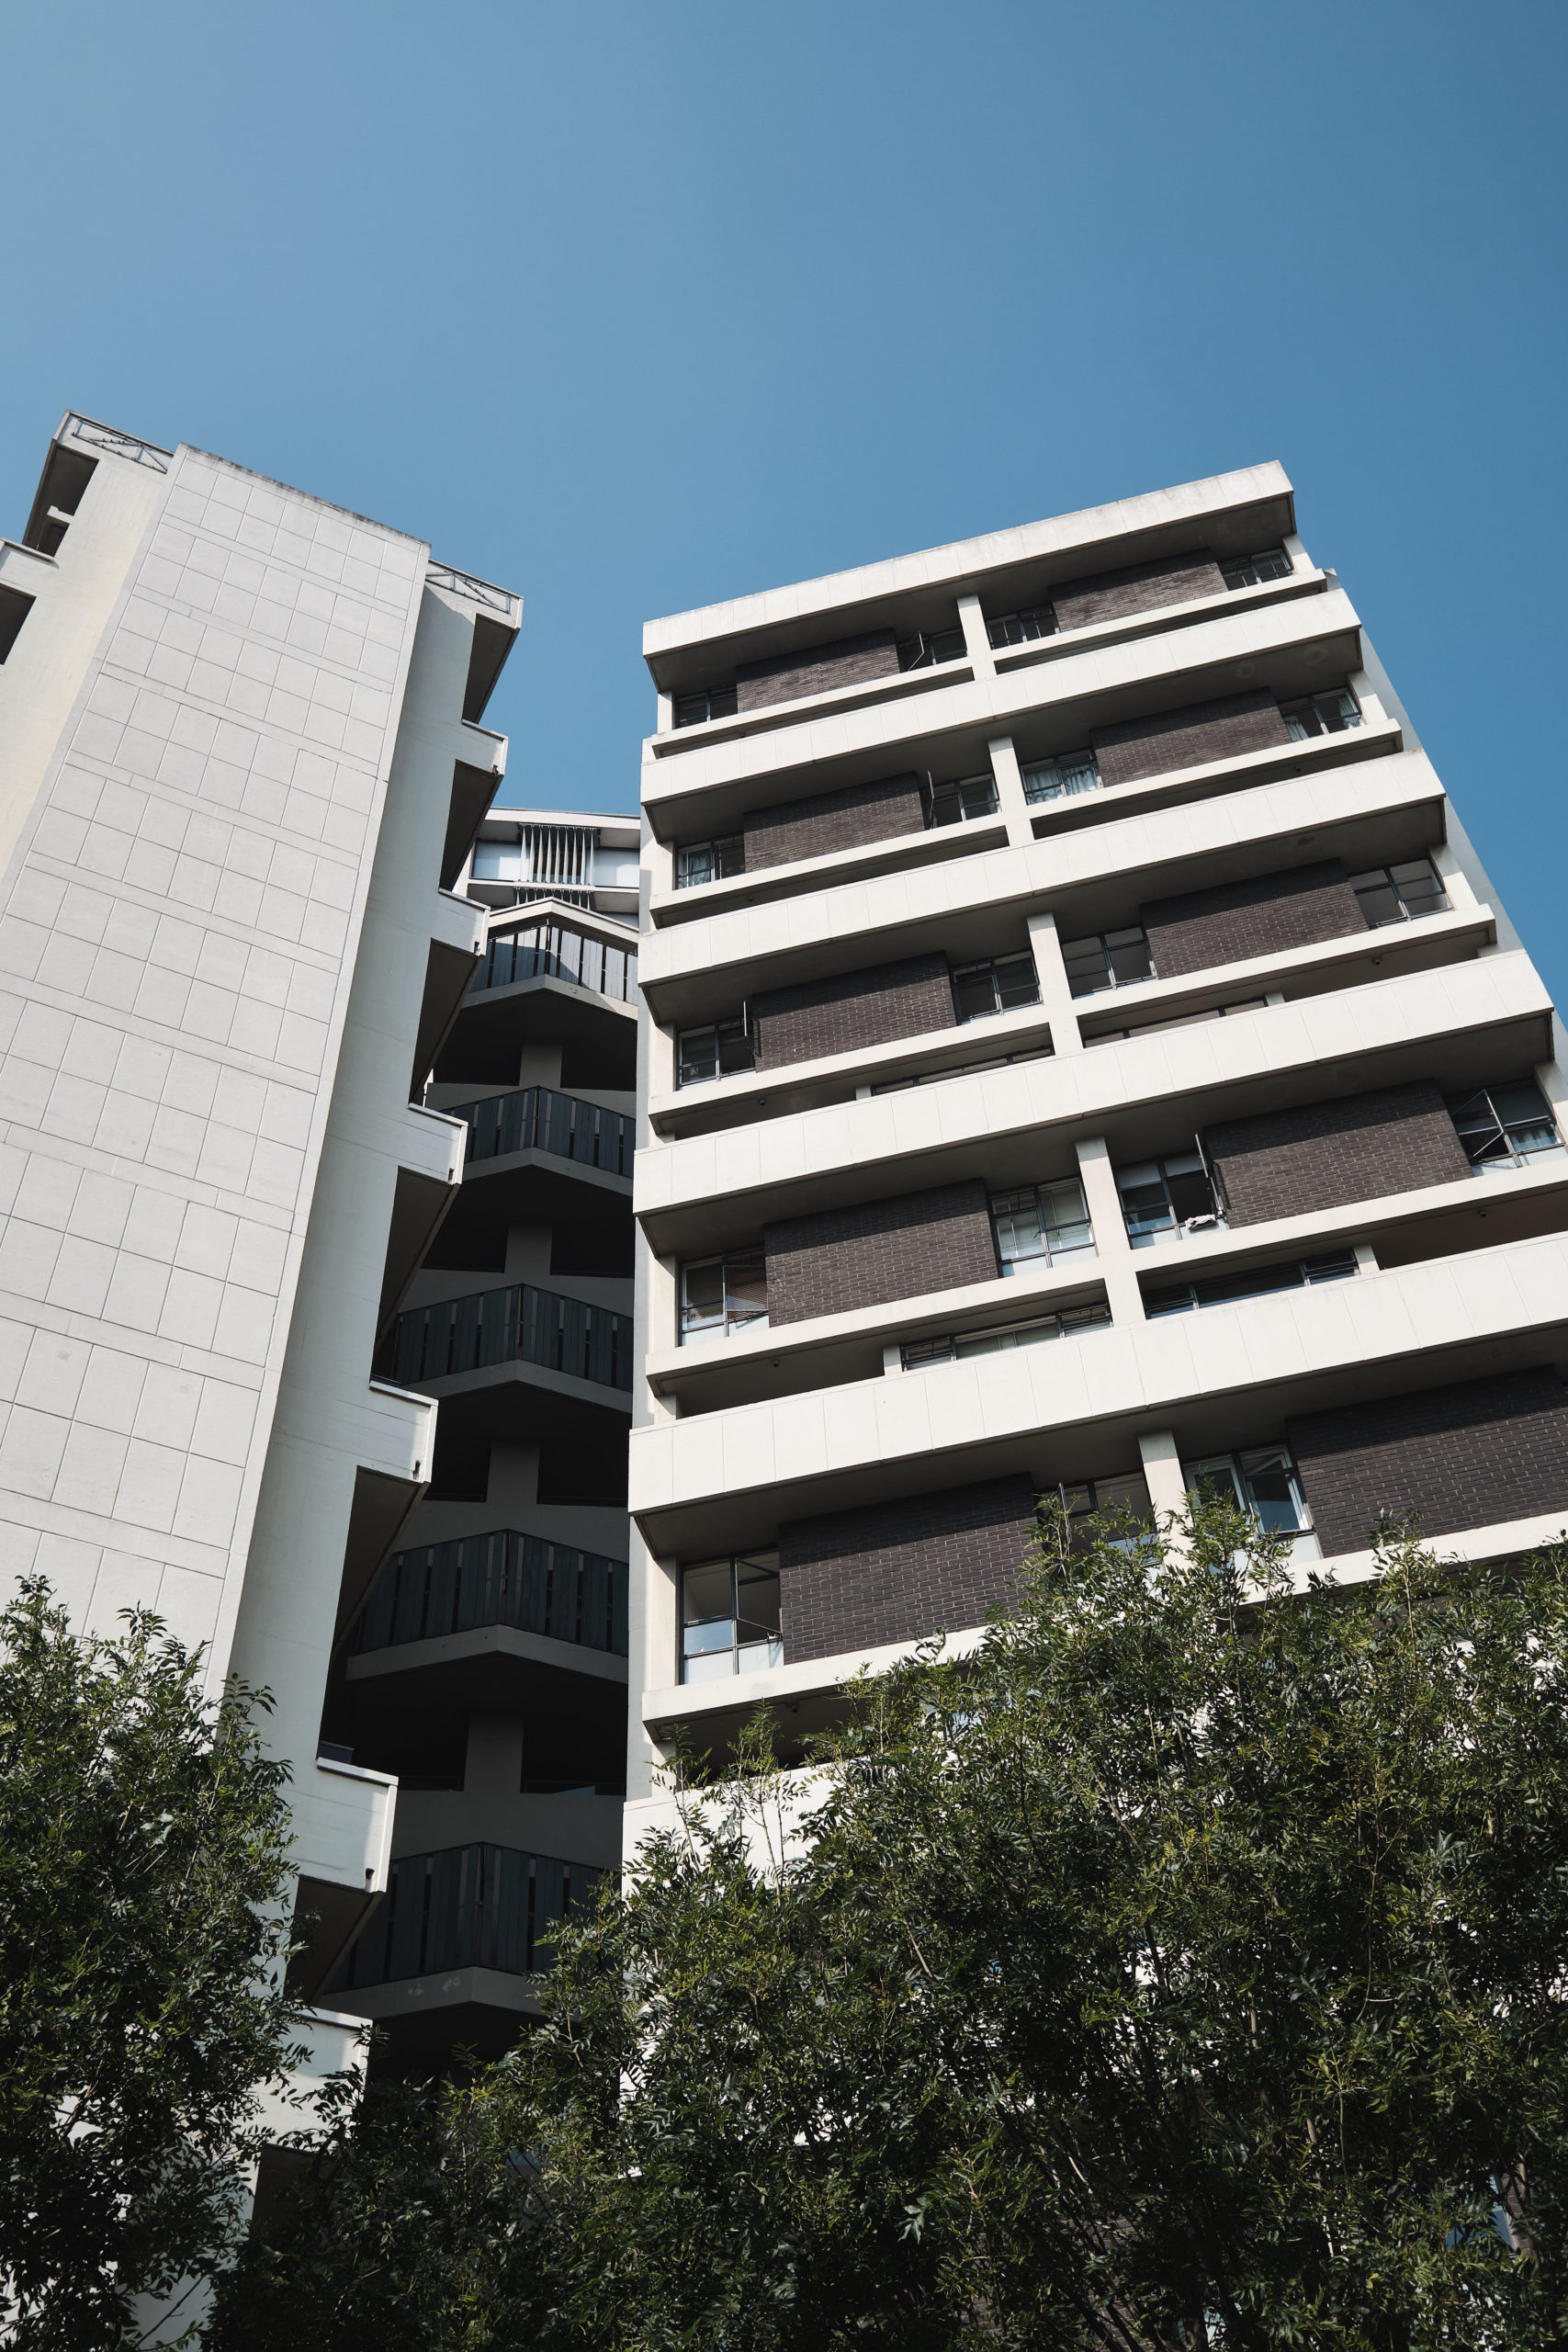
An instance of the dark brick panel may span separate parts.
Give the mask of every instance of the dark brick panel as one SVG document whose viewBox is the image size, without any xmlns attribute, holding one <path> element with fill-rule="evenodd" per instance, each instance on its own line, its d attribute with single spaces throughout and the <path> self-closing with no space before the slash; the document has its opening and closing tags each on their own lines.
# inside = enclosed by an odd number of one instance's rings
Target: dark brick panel
<svg viewBox="0 0 1568 2352">
<path fill-rule="evenodd" d="M 1252 1118 L 1216 1123 L 1205 1132 L 1206 1148 L 1223 1184 L 1232 1225 L 1246 1225 L 1275 1217 L 1313 1213 L 1345 1204 L 1469 1177 L 1469 1164 L 1436 1081 L 1422 1081 L 1309 1104 Z"/>
<path fill-rule="evenodd" d="M 751 811 L 743 820 L 745 864 L 748 872 L 834 853 L 923 829 L 924 808 L 919 775 L 910 773 Z"/>
<path fill-rule="evenodd" d="M 823 1056 L 853 1051 L 895 1039 L 956 1025 L 949 967 L 944 955 L 932 954 L 758 994 L 750 1001 L 749 1012 L 757 1068 L 772 1069 Z"/>
<path fill-rule="evenodd" d="M 787 655 L 737 667 L 737 709 L 743 713 L 790 700 L 898 673 L 895 633 L 889 628 L 798 650 Z"/>
<path fill-rule="evenodd" d="M 1063 583 L 1051 594 L 1058 629 L 1068 630 L 1225 592 L 1224 578 L 1210 550 L 1201 549 Z"/>
<path fill-rule="evenodd" d="M 974 1626 L 1017 1590 L 1034 1526 L 1034 1492 L 1029 1478 L 1021 1476 L 783 1525 L 780 1530 L 781 1601 L 786 1662 L 852 1653 L 934 1632 Z"/>
<path fill-rule="evenodd" d="M 1553 1367 L 1545 1366 L 1306 1416 L 1287 1426 L 1323 1550 L 1329 1555 L 1363 1550 L 1380 1512 L 1416 1510 L 1427 1537 L 1568 1509 L 1568 1394 Z"/>
<path fill-rule="evenodd" d="M 1365 919 L 1340 861 L 1329 860 L 1212 888 L 1151 901 L 1140 909 L 1156 973 L 1163 978 L 1365 932 Z"/>
<path fill-rule="evenodd" d="M 1289 743 L 1292 739 L 1272 695 L 1263 691 L 1199 704 L 1098 730 L 1090 735 L 1104 784 L 1109 786 Z"/>
<path fill-rule="evenodd" d="M 976 1178 L 895 1198 L 770 1223 L 764 1229 L 770 1324 L 780 1325 L 998 1278 L 998 1267 L 984 1182 Z"/>
</svg>

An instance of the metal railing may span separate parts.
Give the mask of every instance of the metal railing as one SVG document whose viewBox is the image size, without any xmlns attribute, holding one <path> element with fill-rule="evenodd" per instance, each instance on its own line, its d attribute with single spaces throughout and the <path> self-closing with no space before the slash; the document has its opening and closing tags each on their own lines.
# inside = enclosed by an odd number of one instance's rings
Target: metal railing
<svg viewBox="0 0 1568 2352">
<path fill-rule="evenodd" d="M 631 1173 L 636 1128 L 631 1119 L 577 1098 L 546 1088 L 529 1087 L 482 1102 L 454 1106 L 443 1114 L 463 1120 L 468 1130 L 468 1159 L 469 1163 L 533 1148 L 626 1177 Z"/>
<path fill-rule="evenodd" d="M 417 1387 L 423 1381 L 511 1362 L 525 1362 L 568 1373 L 586 1381 L 630 1392 L 633 1320 L 603 1308 L 523 1283 L 470 1295 L 399 1315 L 379 1363 L 381 1375 L 400 1385 Z"/>
<path fill-rule="evenodd" d="M 521 1975 L 543 1972 L 552 1964 L 554 1932 L 573 1912 L 590 1908 L 606 1871 L 593 1866 L 488 1844 L 477 1844 L 398 1858 L 390 1866 L 388 1890 L 336 1978 L 334 1990 L 374 1985 L 473 1965 Z"/>
<path fill-rule="evenodd" d="M 536 922 L 524 924 L 517 931 L 491 940 L 469 989 L 472 995 L 537 977 L 557 978 L 622 1001 L 633 1001 L 637 984 L 637 959 L 635 947 L 624 947 L 559 923 Z"/>
<path fill-rule="evenodd" d="M 506 1528 L 395 1554 L 381 1573 L 350 1641 L 351 1650 L 360 1653 L 500 1624 L 623 1657 L 627 1656 L 627 1564 Z"/>
</svg>

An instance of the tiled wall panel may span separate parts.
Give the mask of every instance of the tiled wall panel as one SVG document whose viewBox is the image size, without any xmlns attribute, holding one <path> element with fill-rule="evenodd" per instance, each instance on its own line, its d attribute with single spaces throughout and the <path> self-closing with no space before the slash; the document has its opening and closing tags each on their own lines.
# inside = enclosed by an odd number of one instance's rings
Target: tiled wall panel
<svg viewBox="0 0 1568 2352">
<path fill-rule="evenodd" d="M 1415 1511 L 1428 1538 L 1562 1510 L 1568 1523 L 1568 1394 L 1554 1367 L 1544 1365 L 1496 1377 L 1468 1382 L 1303 1417 L 1288 1431 L 1323 1548 L 1327 1555 L 1365 1550 L 1380 1514 Z"/>
<path fill-rule="evenodd" d="M 1224 593 L 1224 581 L 1210 551 L 1199 550 L 1064 583 L 1051 593 L 1058 629 L 1068 630 Z"/>
<path fill-rule="evenodd" d="M 987 1611 L 1017 1590 L 1034 1528 L 1034 1490 L 1028 1477 L 1017 1476 L 786 1524 L 780 1529 L 781 1596 L 786 1662 L 834 1656 L 984 1623 Z"/>
<path fill-rule="evenodd" d="M 998 1278 L 998 1269 L 985 1184 L 976 1178 L 887 1200 L 773 1222 L 764 1228 L 770 1324 L 780 1325 Z"/>
<path fill-rule="evenodd" d="M 242 1565 L 396 726 L 426 552 L 415 543 L 186 448 L 175 458 L 163 506 L 8 878 L 0 930 L 0 1570 L 44 1572 L 78 1617 L 105 1628 L 131 1602 L 155 1606 L 185 1639 L 212 1636 L 225 1579 Z"/>
<path fill-rule="evenodd" d="M 1220 1180 L 1233 1227 L 1312 1212 L 1470 1177 L 1470 1166 L 1436 1081 L 1424 1080 L 1242 1119 L 1217 1122 L 1204 1131 L 1206 1147 Z"/>
<path fill-rule="evenodd" d="M 812 1058 L 865 1048 L 887 1041 L 956 1025 L 949 966 L 944 955 L 931 954 L 756 994 L 748 1004 L 757 1068 L 772 1069 Z"/>
<path fill-rule="evenodd" d="M 1146 903 L 1141 910 L 1156 974 L 1163 978 L 1363 933 L 1367 924 L 1341 862 L 1335 859 Z"/>
<path fill-rule="evenodd" d="M 799 650 L 787 656 L 740 666 L 736 673 L 738 710 L 745 712 L 897 673 L 898 663 L 893 629 L 886 628 Z"/>
<path fill-rule="evenodd" d="M 919 776 L 910 773 L 749 812 L 744 820 L 745 863 L 748 871 L 833 854 L 876 841 L 922 830 L 924 811 Z"/>
<path fill-rule="evenodd" d="M 1291 738 L 1272 695 L 1254 691 L 1094 730 L 1090 737 L 1104 784 L 1108 786 L 1240 756 L 1289 742 Z"/>
</svg>

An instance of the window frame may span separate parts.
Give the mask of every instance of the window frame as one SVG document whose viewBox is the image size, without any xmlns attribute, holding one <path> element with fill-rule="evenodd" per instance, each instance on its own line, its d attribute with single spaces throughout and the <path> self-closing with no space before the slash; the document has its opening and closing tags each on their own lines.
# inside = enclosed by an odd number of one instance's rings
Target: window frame
<svg viewBox="0 0 1568 2352">
<path fill-rule="evenodd" d="M 1033 807 L 1047 805 L 1060 799 L 1083 796 L 1105 788 L 1095 752 L 1088 747 L 1021 763 L 1021 774 L 1027 805 Z M 1033 781 L 1052 773 L 1058 778 L 1055 785 L 1033 788 Z"/>
<path fill-rule="evenodd" d="M 737 834 L 678 845 L 675 851 L 674 887 L 678 889 L 705 887 L 716 880 L 731 878 L 745 873 L 744 834 Z M 706 854 L 713 869 L 705 875 L 696 876 L 690 871 L 690 862 Z M 732 863 L 726 854 L 732 850 L 738 853 Z"/>
<path fill-rule="evenodd" d="M 680 1567 L 676 1636 L 678 1681 L 682 1685 L 733 1679 L 743 1673 L 773 1670 L 784 1663 L 779 1555 L 774 1551 L 732 1555 L 684 1564 Z M 716 1627 L 727 1621 L 720 1617 L 692 1619 L 687 1616 L 686 1589 L 688 1577 L 711 1572 L 728 1566 L 730 1590 L 728 1668 L 693 1677 L 688 1670 L 694 1657 L 716 1659 L 728 1654 L 718 1645 L 701 1650 L 687 1649 L 688 1627 Z M 776 1631 L 763 1622 L 744 1617 L 740 1611 L 740 1572 L 745 1567 L 772 1577 L 779 1623 Z M 760 1664 L 740 1664 L 742 1649 L 764 1647 L 774 1653 Z M 741 1641 L 742 1627 L 753 1627 L 764 1636 L 762 1643 Z"/>
<path fill-rule="evenodd" d="M 1041 1001 L 1039 975 L 1031 948 L 1027 947 L 953 967 L 950 975 L 956 1026 L 966 1026 L 973 1023 L 1039 1005 Z M 990 977 L 993 1002 L 987 1010 L 965 1010 L 961 995 L 961 983 L 974 981 L 983 974 Z M 1032 986 L 1032 993 L 1016 995 L 1011 1002 L 1007 1001 L 1002 976 L 1003 967 L 1027 965 Z"/>
<path fill-rule="evenodd" d="M 678 1344 L 682 1346 L 715 1340 L 728 1340 L 739 1332 L 768 1329 L 766 1253 L 761 1243 L 750 1249 L 727 1250 L 681 1263 L 678 1291 Z M 693 1323 L 689 1300 L 689 1277 L 715 1267 L 720 1268 L 720 1308 L 717 1317 L 702 1323 Z M 761 1267 L 761 1307 L 743 1306 L 746 1295 L 730 1278 L 729 1267 L 741 1268 Z"/>
<path fill-rule="evenodd" d="M 1018 1267 L 1040 1264 L 1049 1268 L 1068 1258 L 1098 1253 L 1091 1216 L 1081 1177 L 1073 1176 L 1052 1180 L 1038 1180 L 988 1195 L 987 1206 L 1001 1279 L 1012 1278 Z M 1032 1200 L 1042 1248 L 1008 1256 L 1003 1243 L 1001 1219 L 1021 1213 L 1026 1198 Z M 1077 1216 L 1051 1218 L 1048 1215 L 1043 1195 L 1066 1192 L 1070 1186 L 1076 1192 L 1081 1211 Z M 1085 1238 L 1060 1247 L 1053 1244 L 1052 1233 L 1066 1233 L 1080 1229 Z"/>
<path fill-rule="evenodd" d="M 1483 1176 L 1489 1173 L 1517 1170 L 1565 1148 L 1553 1104 L 1533 1076 L 1485 1085 L 1444 1095 L 1444 1102 L 1473 1175 Z M 1461 1113 L 1472 1103 L 1483 1101 L 1494 1123 L 1495 1134 L 1507 1145 L 1506 1154 L 1472 1152 L 1460 1122 Z M 1534 1120 L 1503 1116 L 1493 1098 L 1495 1093 L 1529 1085 L 1540 1103 L 1541 1117 Z M 1527 1132 L 1532 1125 L 1548 1126 L 1552 1139 L 1527 1148 L 1515 1141 L 1515 1131 Z"/>
<path fill-rule="evenodd" d="M 1280 1442 L 1236 1449 L 1182 1463 L 1181 1470 L 1185 1492 L 1201 1496 L 1202 1490 L 1198 1482 L 1203 1474 L 1223 1472 L 1231 1479 L 1237 1508 L 1265 1532 L 1284 1532 L 1294 1540 L 1315 1532 L 1297 1464 L 1288 1444 Z M 1282 1469 L 1290 1484 L 1292 1503 L 1297 1514 L 1294 1527 L 1270 1527 L 1247 1483 L 1255 1473 Z"/>
</svg>

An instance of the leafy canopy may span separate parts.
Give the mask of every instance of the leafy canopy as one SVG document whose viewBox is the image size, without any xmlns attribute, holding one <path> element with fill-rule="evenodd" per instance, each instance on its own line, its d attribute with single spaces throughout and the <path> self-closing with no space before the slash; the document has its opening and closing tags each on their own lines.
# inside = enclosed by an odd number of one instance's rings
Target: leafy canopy
<svg viewBox="0 0 1568 2352">
<path fill-rule="evenodd" d="M 424 2341 L 663 2352 L 1167 2351 L 1177 2345 L 1386 2352 L 1562 2343 L 1568 2141 L 1568 1562 L 1556 1555 L 1506 1574 L 1443 1564 L 1395 1532 L 1367 1585 L 1291 1590 L 1281 1546 L 1206 1505 L 1177 1540 L 1130 1532 L 1076 1552 L 1047 1529 L 1023 1601 L 962 1662 L 930 1652 L 855 1690 L 851 1722 L 799 1772 L 776 1772 L 759 1730 L 729 1780 L 689 1792 L 624 1890 L 567 1939 L 537 2031 L 467 2094 L 486 2101 L 484 2181 L 442 2193 L 477 2291 Z M 348 2234 L 328 2244 L 322 2177 L 248 2276 L 249 2314 L 220 2343 L 260 2346 L 311 2262 L 318 2316 L 288 2337 L 299 2346 L 367 2346 L 420 2258 L 377 2221 L 409 2194 L 408 2169 L 338 2151 L 357 2170 Z M 469 2163 L 472 2134 L 438 2161 Z"/>
<path fill-rule="evenodd" d="M 216 1709 L 200 1699 L 199 1664 L 148 1614 L 132 1615 L 119 1639 L 76 1637 L 38 1581 L 0 1614 L 0 2335 L 19 2352 L 85 2352 L 131 2335 L 137 2298 L 164 2295 L 220 2256 L 243 2210 L 254 2092 L 289 2063 L 298 2012 L 280 1986 L 288 1938 L 285 1769 L 262 1756 L 249 1711 L 265 1698 L 237 1686 Z"/>
</svg>

